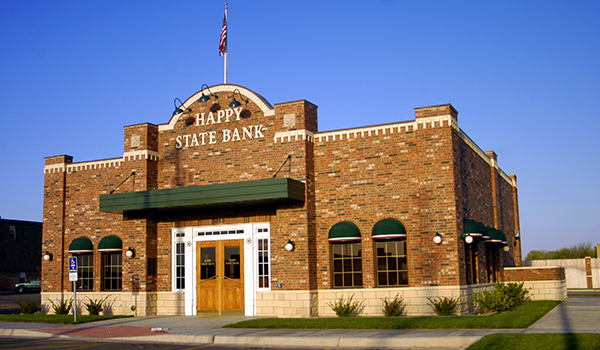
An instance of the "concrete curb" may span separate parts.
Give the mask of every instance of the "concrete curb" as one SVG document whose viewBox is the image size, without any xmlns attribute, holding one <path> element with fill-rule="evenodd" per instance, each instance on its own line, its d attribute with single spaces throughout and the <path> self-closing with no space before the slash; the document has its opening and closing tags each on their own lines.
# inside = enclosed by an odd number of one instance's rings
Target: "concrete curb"
<svg viewBox="0 0 600 350">
<path fill-rule="evenodd" d="M 21 337 L 44 338 L 56 338 L 57 336 L 56 334 L 46 333 L 28 330 L 26 329 L 0 329 L 0 336 L 12 336 Z"/>
<path fill-rule="evenodd" d="M 308 336 L 282 335 L 208 335 L 162 334 L 149 337 L 116 337 L 103 340 L 116 341 L 150 343 L 182 343 L 226 345 L 250 345 L 259 346 L 290 347 L 303 346 L 307 347 L 334 348 L 342 347 L 347 348 L 369 348 L 373 347 L 382 348 L 431 348 L 464 349 L 481 339 L 481 336 L 448 336 L 442 337 L 404 336 L 394 336 L 378 335 L 362 337 L 332 336 L 326 335 Z M 34 338 L 83 339 L 83 338 L 21 329 L 0 329 L 0 336 L 8 336 Z"/>
</svg>

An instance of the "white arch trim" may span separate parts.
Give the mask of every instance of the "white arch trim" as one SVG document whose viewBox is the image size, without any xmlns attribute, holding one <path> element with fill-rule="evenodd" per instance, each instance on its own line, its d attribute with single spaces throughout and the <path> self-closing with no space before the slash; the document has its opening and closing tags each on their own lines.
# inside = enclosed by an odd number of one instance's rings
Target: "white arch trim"
<svg viewBox="0 0 600 350">
<path fill-rule="evenodd" d="M 252 91 L 242 86 L 229 84 L 220 84 L 199 91 L 187 99 L 182 106 L 187 108 L 201 97 L 203 92 L 206 95 L 210 95 L 210 93 L 233 92 L 237 89 L 240 93 L 258 106 L 264 114 L 266 116 L 272 116 L 276 113 L 274 107 L 267 101 L 259 95 Z M 159 125 L 159 131 L 168 130 L 172 130 L 179 119 L 183 112 L 172 117 L 169 123 Z"/>
</svg>

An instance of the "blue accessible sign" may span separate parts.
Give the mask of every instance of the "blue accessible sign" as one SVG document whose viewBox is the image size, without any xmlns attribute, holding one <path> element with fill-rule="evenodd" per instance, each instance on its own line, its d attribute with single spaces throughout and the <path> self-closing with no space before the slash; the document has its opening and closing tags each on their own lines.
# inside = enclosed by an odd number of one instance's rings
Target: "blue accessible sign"
<svg viewBox="0 0 600 350">
<path fill-rule="evenodd" d="M 72 273 L 76 273 L 77 271 L 77 257 L 69 257 L 69 272 Z"/>
</svg>

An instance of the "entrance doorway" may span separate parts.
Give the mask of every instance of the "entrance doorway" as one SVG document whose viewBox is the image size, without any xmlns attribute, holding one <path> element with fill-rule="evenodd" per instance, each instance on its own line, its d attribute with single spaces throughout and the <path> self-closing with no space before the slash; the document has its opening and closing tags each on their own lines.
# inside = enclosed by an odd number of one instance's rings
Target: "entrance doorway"
<svg viewBox="0 0 600 350">
<path fill-rule="evenodd" d="M 244 314 L 244 253 L 243 240 L 221 240 L 219 241 L 200 241 L 196 242 L 197 264 L 197 283 L 196 287 L 197 309 L 197 314 Z"/>
</svg>

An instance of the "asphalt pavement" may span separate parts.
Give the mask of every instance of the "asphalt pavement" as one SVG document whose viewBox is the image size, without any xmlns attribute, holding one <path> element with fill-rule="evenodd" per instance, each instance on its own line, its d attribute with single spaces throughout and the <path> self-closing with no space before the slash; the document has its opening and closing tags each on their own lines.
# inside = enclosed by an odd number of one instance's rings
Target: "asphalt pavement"
<svg viewBox="0 0 600 350">
<path fill-rule="evenodd" d="M 527 329 L 469 329 L 435 330 L 337 330 L 245 329 L 221 328 L 225 325 L 251 319 L 244 316 L 155 316 L 115 319 L 102 321 L 91 324 L 67 325 L 14 323 L 0 323 L 0 336 L 9 336 L 47 338 L 111 339 L 123 341 L 169 343 L 271 346 L 287 348 L 297 346 L 327 348 L 409 348 L 464 349 L 488 334 L 501 333 L 600 333 L 600 297 L 570 297 L 563 302 Z"/>
</svg>

